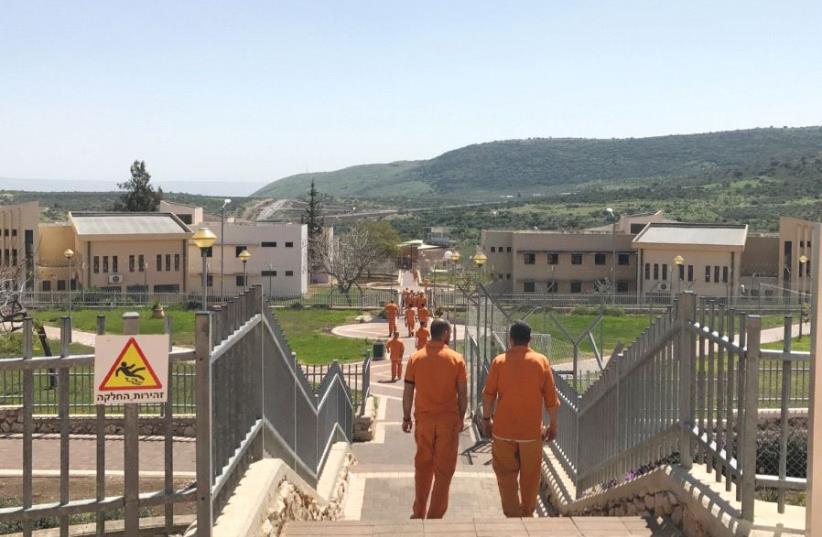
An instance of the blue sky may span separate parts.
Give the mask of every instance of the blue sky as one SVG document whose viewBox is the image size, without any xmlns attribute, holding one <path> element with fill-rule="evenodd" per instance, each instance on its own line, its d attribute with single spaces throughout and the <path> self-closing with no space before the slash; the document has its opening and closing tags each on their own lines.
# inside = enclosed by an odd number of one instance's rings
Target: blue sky
<svg viewBox="0 0 822 537">
<path fill-rule="evenodd" d="M 145 159 L 155 178 L 259 184 L 293 173 L 334 169 L 360 163 L 425 158 L 471 143 L 521 137 L 623 137 L 722 130 L 763 126 L 822 125 L 822 1 L 659 2 L 621 1 L 523 2 L 445 1 L 153 2 L 3 1 L 0 26 L 0 177 L 109 181 L 125 177 L 132 159 Z"/>
</svg>

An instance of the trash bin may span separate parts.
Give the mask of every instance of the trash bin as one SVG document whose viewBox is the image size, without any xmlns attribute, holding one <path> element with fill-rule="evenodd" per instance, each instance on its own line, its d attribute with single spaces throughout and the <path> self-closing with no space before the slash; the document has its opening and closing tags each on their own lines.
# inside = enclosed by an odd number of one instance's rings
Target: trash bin
<svg viewBox="0 0 822 537">
<path fill-rule="evenodd" d="M 373 344 L 372 349 L 372 359 L 376 361 L 383 360 L 385 359 L 385 345 L 382 341 L 378 341 Z"/>
</svg>

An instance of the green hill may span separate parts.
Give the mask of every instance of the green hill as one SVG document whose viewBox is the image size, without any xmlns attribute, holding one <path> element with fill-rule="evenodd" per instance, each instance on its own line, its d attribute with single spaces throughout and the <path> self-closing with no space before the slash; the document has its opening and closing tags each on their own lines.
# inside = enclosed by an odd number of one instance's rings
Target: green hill
<svg viewBox="0 0 822 537">
<path fill-rule="evenodd" d="M 652 179 L 695 178 L 720 170 L 766 163 L 773 157 L 790 157 L 818 152 L 822 147 L 822 127 L 770 128 L 644 138 L 612 139 L 541 138 L 501 141 L 477 144 L 450 151 L 430 160 L 361 165 L 330 172 L 293 175 L 271 183 L 253 195 L 273 197 L 294 197 L 304 195 L 312 178 L 321 192 L 338 197 L 388 198 L 430 194 L 462 200 L 478 200 L 525 194 L 549 194 L 599 184 L 618 187 Z"/>
</svg>

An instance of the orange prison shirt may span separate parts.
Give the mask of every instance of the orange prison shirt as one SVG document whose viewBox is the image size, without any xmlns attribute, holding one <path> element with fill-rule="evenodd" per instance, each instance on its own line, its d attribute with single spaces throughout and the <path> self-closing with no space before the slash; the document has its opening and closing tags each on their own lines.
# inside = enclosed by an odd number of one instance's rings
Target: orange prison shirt
<svg viewBox="0 0 822 537">
<path fill-rule="evenodd" d="M 385 306 L 386 317 L 390 320 L 395 320 L 397 316 L 399 309 L 397 305 L 393 303 L 390 303 Z"/>
<path fill-rule="evenodd" d="M 506 353 L 498 355 L 492 362 L 484 390 L 485 395 L 497 398 L 494 416 L 493 434 L 496 438 L 511 440 L 535 440 L 541 438 L 542 426 L 542 406 L 554 408 L 559 406 L 559 401 L 555 387 L 553 375 L 547 357 L 530 349 L 527 345 L 512 346 Z"/>
<path fill-rule="evenodd" d="M 416 310 L 412 307 L 410 307 L 405 310 L 405 317 L 407 324 L 411 324 L 415 322 Z"/>
<path fill-rule="evenodd" d="M 426 327 L 420 327 L 416 333 L 416 347 L 418 350 L 421 349 L 427 345 L 430 339 L 430 330 Z"/>
<path fill-rule="evenodd" d="M 428 322 L 430 316 L 430 312 L 425 306 L 421 306 L 423 307 L 418 308 L 418 312 L 417 312 L 420 322 Z"/>
<path fill-rule="evenodd" d="M 401 361 L 403 357 L 405 348 L 403 342 L 399 339 L 392 339 L 387 342 L 387 347 L 389 351 L 390 361 Z"/>
<path fill-rule="evenodd" d="M 430 342 L 423 348 L 414 353 L 410 358 L 406 368 L 405 381 L 415 384 L 415 419 L 436 418 L 451 416 L 459 418 L 459 409 L 456 384 L 467 382 L 466 366 L 462 356 L 448 347 L 444 342 Z"/>
</svg>

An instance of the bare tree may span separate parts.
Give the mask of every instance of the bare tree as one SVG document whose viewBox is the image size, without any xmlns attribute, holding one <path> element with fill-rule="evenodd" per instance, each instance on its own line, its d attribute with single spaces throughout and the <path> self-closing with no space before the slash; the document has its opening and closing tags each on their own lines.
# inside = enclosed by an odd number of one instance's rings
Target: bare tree
<svg viewBox="0 0 822 537">
<path fill-rule="evenodd" d="M 8 332 L 16 330 L 21 326 L 25 311 L 20 299 L 25 286 L 25 280 L 21 277 L 25 272 L 25 266 L 21 262 L 15 265 L 5 266 L 0 266 L 0 332 Z"/>
<path fill-rule="evenodd" d="M 361 290 L 359 283 L 365 274 L 369 266 L 384 255 L 377 236 L 366 226 L 355 226 L 346 234 L 334 240 L 332 244 L 325 243 L 319 250 L 317 255 L 325 272 L 334 279 L 337 290 L 345 295 L 350 306 L 351 302 L 350 291 L 355 286 Z"/>
</svg>

